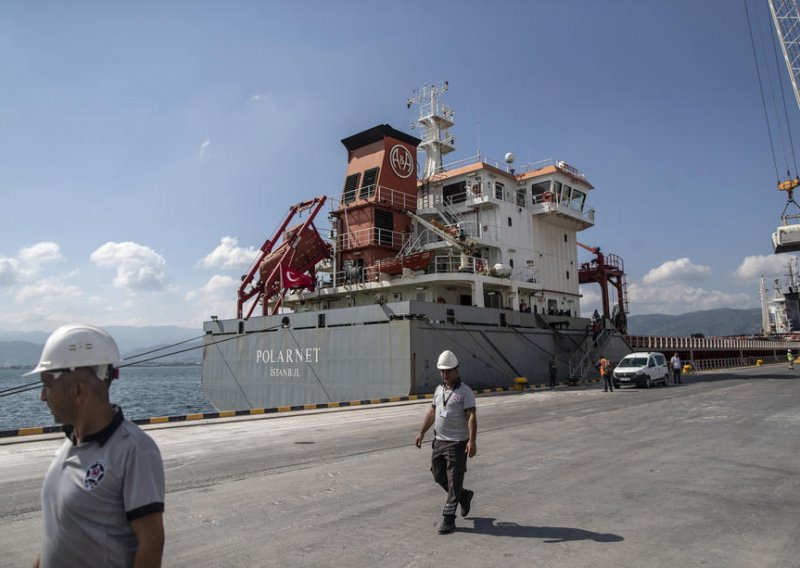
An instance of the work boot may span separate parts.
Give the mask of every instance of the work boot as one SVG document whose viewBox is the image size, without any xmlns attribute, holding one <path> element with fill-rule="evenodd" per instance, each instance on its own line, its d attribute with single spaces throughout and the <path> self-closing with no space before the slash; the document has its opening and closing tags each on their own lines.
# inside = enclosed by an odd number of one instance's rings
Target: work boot
<svg viewBox="0 0 800 568">
<path fill-rule="evenodd" d="M 448 534 L 454 532 L 456 528 L 455 521 L 455 516 L 444 516 L 440 524 L 438 525 L 437 530 L 439 534 Z"/>
<path fill-rule="evenodd" d="M 461 508 L 461 516 L 465 517 L 470 513 L 471 504 L 474 494 L 474 492 L 470 490 L 463 490 L 462 497 L 460 502 Z"/>
</svg>

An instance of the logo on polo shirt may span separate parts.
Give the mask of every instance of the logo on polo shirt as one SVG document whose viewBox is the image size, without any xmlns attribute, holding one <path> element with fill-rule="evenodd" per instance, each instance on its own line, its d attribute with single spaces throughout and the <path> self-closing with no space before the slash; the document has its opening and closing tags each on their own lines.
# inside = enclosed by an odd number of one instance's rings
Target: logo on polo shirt
<svg viewBox="0 0 800 568">
<path fill-rule="evenodd" d="M 103 460 L 99 460 L 88 468 L 87 468 L 84 479 L 84 486 L 87 491 L 91 491 L 99 485 L 105 476 L 106 468 L 106 464 Z"/>
</svg>

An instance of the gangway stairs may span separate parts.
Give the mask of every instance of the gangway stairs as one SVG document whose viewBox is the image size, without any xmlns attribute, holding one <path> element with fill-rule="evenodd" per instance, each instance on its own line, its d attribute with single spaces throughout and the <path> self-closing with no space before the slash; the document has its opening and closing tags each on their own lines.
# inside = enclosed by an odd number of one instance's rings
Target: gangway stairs
<svg viewBox="0 0 800 568">
<path fill-rule="evenodd" d="M 594 340 L 589 335 L 580 347 L 569 360 L 569 382 L 572 383 L 585 380 L 590 371 L 594 369 L 594 365 L 616 331 L 609 327 L 604 327 Z"/>
</svg>

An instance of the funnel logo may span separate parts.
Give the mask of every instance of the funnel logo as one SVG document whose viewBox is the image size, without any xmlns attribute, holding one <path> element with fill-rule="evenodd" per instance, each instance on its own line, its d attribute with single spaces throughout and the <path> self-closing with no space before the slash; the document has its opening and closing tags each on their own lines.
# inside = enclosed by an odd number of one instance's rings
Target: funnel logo
<svg viewBox="0 0 800 568">
<path fill-rule="evenodd" d="M 398 144 L 391 149 L 390 156 L 390 163 L 393 170 L 398 177 L 405 179 L 412 175 L 414 171 L 414 163 L 412 155 L 406 147 Z"/>
</svg>

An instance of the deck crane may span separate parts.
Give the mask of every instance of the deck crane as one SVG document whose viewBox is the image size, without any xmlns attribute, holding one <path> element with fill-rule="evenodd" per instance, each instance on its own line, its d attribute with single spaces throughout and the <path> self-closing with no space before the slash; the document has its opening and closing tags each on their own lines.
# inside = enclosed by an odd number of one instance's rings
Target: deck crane
<svg viewBox="0 0 800 568">
<path fill-rule="evenodd" d="M 623 334 L 627 334 L 627 316 L 628 310 L 627 291 L 623 260 L 618 255 L 612 254 L 606 255 L 602 253 L 599 247 L 591 247 L 580 242 L 576 244 L 595 255 L 595 259 L 580 264 L 578 275 L 580 284 L 591 283 L 599 283 L 602 291 L 602 299 L 603 317 L 611 320 L 618 331 Z M 615 287 L 617 292 L 617 302 L 612 312 L 610 308 L 609 295 L 609 284 Z"/>
<path fill-rule="evenodd" d="M 800 91 L 798 87 L 800 80 L 800 7 L 797 0 L 768 0 L 769 6 L 773 21 L 782 50 L 796 101 L 800 108 Z M 793 193 L 794 189 L 800 186 L 800 178 L 796 176 L 792 179 L 790 174 L 787 179 L 778 183 L 778 190 L 787 192 L 787 201 L 781 216 L 781 224 L 772 235 L 772 240 L 775 253 L 791 252 L 800 251 L 800 205 L 794 200 Z M 791 206 L 793 212 L 789 212 Z"/>
</svg>

